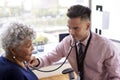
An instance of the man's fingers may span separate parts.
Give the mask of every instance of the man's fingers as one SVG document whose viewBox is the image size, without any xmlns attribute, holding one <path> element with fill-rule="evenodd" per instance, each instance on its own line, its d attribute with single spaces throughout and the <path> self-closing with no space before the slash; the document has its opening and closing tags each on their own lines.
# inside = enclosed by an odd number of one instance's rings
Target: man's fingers
<svg viewBox="0 0 120 80">
<path fill-rule="evenodd" d="M 28 65 L 31 66 L 35 66 L 36 65 L 35 60 L 36 60 L 35 56 L 32 56 L 30 60 L 28 61 Z"/>
</svg>

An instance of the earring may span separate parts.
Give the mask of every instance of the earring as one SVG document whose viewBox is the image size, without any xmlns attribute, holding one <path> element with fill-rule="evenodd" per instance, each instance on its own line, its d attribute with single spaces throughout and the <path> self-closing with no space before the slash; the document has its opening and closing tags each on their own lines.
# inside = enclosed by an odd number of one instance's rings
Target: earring
<svg viewBox="0 0 120 80">
<path fill-rule="evenodd" d="M 13 56 L 13 60 L 14 59 L 17 57 Z"/>
</svg>

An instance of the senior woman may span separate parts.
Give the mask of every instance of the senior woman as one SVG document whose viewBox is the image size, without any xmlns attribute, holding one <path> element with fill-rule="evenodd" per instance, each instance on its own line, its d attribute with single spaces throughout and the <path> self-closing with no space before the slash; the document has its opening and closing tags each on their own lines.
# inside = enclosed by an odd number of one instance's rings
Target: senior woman
<svg viewBox="0 0 120 80">
<path fill-rule="evenodd" d="M 1 43 L 3 48 L 5 52 L 5 55 L 0 57 L 0 80 L 38 80 L 37 76 L 26 66 L 25 62 L 26 62 L 27 60 L 28 62 L 31 57 L 33 48 L 32 41 L 35 37 L 35 33 L 32 28 L 29 28 L 31 27 L 27 25 L 22 23 L 16 22 L 11 22 L 6 24 L 5 23 L 4 28 L 6 28 L 1 37 Z"/>
</svg>

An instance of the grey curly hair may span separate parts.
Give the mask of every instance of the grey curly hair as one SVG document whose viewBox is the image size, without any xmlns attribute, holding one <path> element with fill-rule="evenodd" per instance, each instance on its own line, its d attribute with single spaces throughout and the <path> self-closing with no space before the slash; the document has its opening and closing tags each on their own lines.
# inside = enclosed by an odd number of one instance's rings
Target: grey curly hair
<svg viewBox="0 0 120 80">
<path fill-rule="evenodd" d="M 16 48 L 23 42 L 25 38 L 28 38 L 32 40 L 35 39 L 36 33 L 35 32 L 30 26 L 20 22 L 11 22 L 7 23 L 6 25 L 6 23 L 2 26 L 7 29 L 4 30 L 6 31 L 3 31 L 1 38 L 1 42 L 2 48 L 6 51 L 4 52 L 8 51 L 7 48 L 9 47 Z"/>
</svg>

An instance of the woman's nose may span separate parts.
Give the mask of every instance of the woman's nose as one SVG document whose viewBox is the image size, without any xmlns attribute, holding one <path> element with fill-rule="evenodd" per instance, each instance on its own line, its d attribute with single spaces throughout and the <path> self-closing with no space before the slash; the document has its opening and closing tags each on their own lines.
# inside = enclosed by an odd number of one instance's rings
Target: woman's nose
<svg viewBox="0 0 120 80">
<path fill-rule="evenodd" d="M 32 45 L 31 47 L 31 51 L 33 51 L 34 50 L 34 46 Z"/>
</svg>

